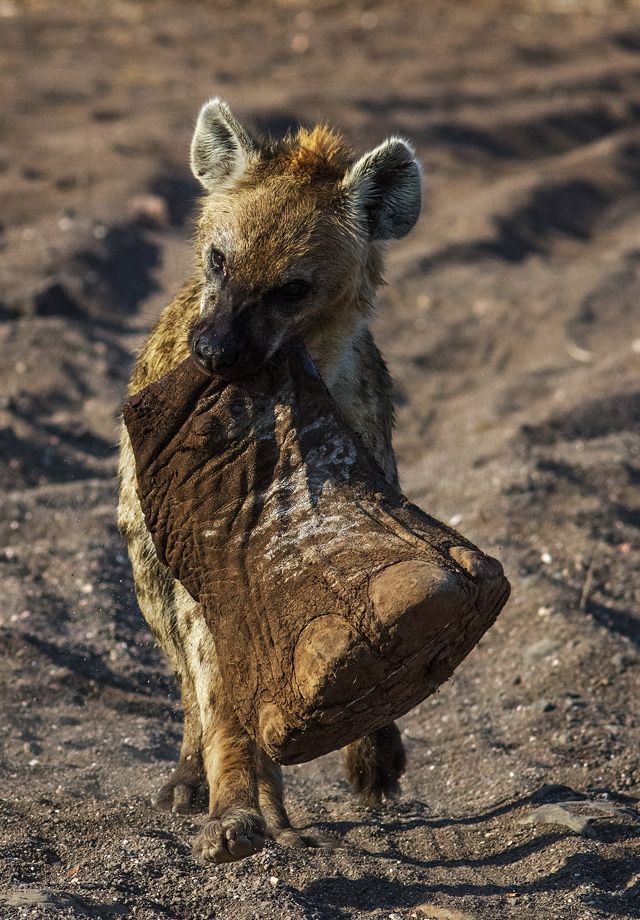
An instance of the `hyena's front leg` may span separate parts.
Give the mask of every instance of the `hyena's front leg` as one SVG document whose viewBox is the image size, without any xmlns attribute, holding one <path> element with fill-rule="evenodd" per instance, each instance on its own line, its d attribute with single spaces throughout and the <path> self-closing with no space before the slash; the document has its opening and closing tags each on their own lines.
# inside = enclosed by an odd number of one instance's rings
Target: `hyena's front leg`
<svg viewBox="0 0 640 920">
<path fill-rule="evenodd" d="M 365 805 L 374 806 L 380 805 L 384 798 L 395 798 L 400 792 L 399 780 L 406 770 L 406 758 L 399 730 L 394 722 L 349 745 L 343 751 L 348 780 Z"/>
<path fill-rule="evenodd" d="M 175 812 L 191 811 L 197 807 L 205 778 L 201 755 L 201 729 L 199 708 L 190 666 L 190 650 L 186 642 L 194 638 L 192 610 L 196 605 L 181 585 L 174 580 L 168 569 L 158 561 L 136 491 L 135 463 L 128 433 L 123 425 L 121 436 L 121 449 L 119 473 L 120 491 L 118 522 L 130 556 L 137 598 L 142 613 L 156 638 L 169 658 L 180 685 L 184 712 L 184 728 L 179 762 L 167 781 L 153 798 L 155 806 Z"/>
<path fill-rule="evenodd" d="M 258 751 L 255 744 L 241 726 L 219 680 L 212 689 L 211 704 L 206 712 L 201 714 L 203 725 L 202 754 L 210 791 L 209 808 L 209 819 L 195 839 L 193 845 L 194 854 L 203 862 L 225 863 L 240 859 L 258 852 L 263 848 L 266 834 L 265 822 L 259 810 L 257 766 Z"/>
</svg>

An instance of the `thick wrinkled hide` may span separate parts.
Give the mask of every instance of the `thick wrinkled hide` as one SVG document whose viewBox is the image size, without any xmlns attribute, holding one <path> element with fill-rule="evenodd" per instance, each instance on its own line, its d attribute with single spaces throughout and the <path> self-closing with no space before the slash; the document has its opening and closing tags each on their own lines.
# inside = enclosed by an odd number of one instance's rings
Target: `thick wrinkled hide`
<svg viewBox="0 0 640 920">
<path fill-rule="evenodd" d="M 500 565 L 454 531 L 424 513 L 394 491 L 346 423 L 303 349 L 292 349 L 267 370 L 236 385 L 202 373 L 190 359 L 130 399 L 123 413 L 135 454 L 140 500 L 159 557 L 204 608 L 226 683 L 234 687 L 234 704 L 242 724 L 271 757 L 283 763 L 303 762 L 339 747 L 397 718 L 438 689 L 494 621 L 510 593 Z"/>
</svg>

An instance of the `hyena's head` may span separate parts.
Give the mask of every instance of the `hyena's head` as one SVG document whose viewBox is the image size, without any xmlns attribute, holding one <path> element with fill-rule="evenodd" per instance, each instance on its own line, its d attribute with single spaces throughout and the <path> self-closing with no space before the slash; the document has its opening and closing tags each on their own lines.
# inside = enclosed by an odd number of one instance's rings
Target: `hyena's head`
<svg viewBox="0 0 640 920">
<path fill-rule="evenodd" d="M 191 162 L 194 174 L 206 191 L 198 227 L 196 244 L 202 283 L 200 317 L 191 334 L 191 353 L 205 368 L 231 378 L 258 370 L 284 343 L 297 337 L 307 342 L 349 337 L 371 310 L 374 288 L 381 280 L 381 243 L 407 234 L 417 220 L 421 203 L 420 169 L 410 144 L 395 136 L 357 160 L 339 136 L 324 126 L 300 131 L 280 142 L 261 143 L 253 139 L 220 100 L 214 98 L 201 109 L 192 143 Z"/>
</svg>

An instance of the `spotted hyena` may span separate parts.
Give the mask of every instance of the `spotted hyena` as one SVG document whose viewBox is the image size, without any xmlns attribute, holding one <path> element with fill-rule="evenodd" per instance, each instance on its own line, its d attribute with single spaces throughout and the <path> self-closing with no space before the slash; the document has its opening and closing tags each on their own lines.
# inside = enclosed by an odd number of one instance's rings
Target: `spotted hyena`
<svg viewBox="0 0 640 920">
<path fill-rule="evenodd" d="M 337 133 L 323 125 L 300 130 L 281 141 L 259 141 L 240 125 L 223 102 L 215 98 L 201 108 L 192 143 L 191 166 L 204 191 L 195 245 L 196 271 L 161 315 L 138 358 L 129 386 L 131 395 L 163 375 L 190 354 L 203 366 L 230 379 L 253 373 L 291 337 L 303 338 L 341 411 L 361 437 L 391 483 L 398 484 L 391 439 L 393 416 L 390 376 L 369 329 L 382 272 L 385 243 L 408 234 L 419 216 L 421 201 L 420 169 L 410 144 L 394 136 L 358 159 Z M 266 835 L 289 846 L 313 845 L 313 841 L 291 827 L 283 801 L 281 770 L 249 738 L 234 715 L 233 690 L 221 681 L 213 639 L 199 607 L 156 557 L 136 495 L 134 460 L 125 428 L 121 440 L 119 525 L 129 550 L 139 605 L 149 625 L 169 657 L 180 683 L 184 712 L 184 733 L 178 765 L 155 799 L 158 805 L 177 812 L 194 808 L 198 791 L 209 786 L 209 818 L 194 841 L 194 850 L 201 860 L 222 863 L 260 851 Z M 366 803 L 375 804 L 396 794 L 406 761 L 398 729 L 393 724 L 348 746 L 343 755 L 350 784 Z"/>
</svg>

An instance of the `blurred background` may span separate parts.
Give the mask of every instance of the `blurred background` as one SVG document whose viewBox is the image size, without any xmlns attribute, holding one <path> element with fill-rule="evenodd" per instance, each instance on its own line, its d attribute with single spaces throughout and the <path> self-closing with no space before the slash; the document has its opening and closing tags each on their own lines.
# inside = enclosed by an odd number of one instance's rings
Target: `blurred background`
<svg viewBox="0 0 640 920">
<path fill-rule="evenodd" d="M 473 0 L 212 2 L 0 1 L 0 579 L 0 917 L 91 916 L 263 918 L 569 918 L 640 917 L 638 853 L 640 626 L 640 3 Z M 397 445 L 403 488 L 411 498 L 502 560 L 514 587 L 511 603 L 450 684 L 401 721 L 411 764 L 400 802 L 372 814 L 351 799 L 336 755 L 286 771 L 293 821 L 343 834 L 348 847 L 334 852 L 267 850 L 251 860 L 218 871 L 193 865 L 187 845 L 199 818 L 157 814 L 148 802 L 177 757 L 181 716 L 173 680 L 136 608 L 127 559 L 115 527 L 117 425 L 132 360 L 150 326 L 191 269 L 196 186 L 188 170 L 188 146 L 199 105 L 214 93 L 226 99 L 237 115 L 278 136 L 300 121 L 328 120 L 362 149 L 397 131 L 413 141 L 425 166 L 426 206 L 416 231 L 392 248 L 375 331 L 396 381 Z"/>
</svg>

